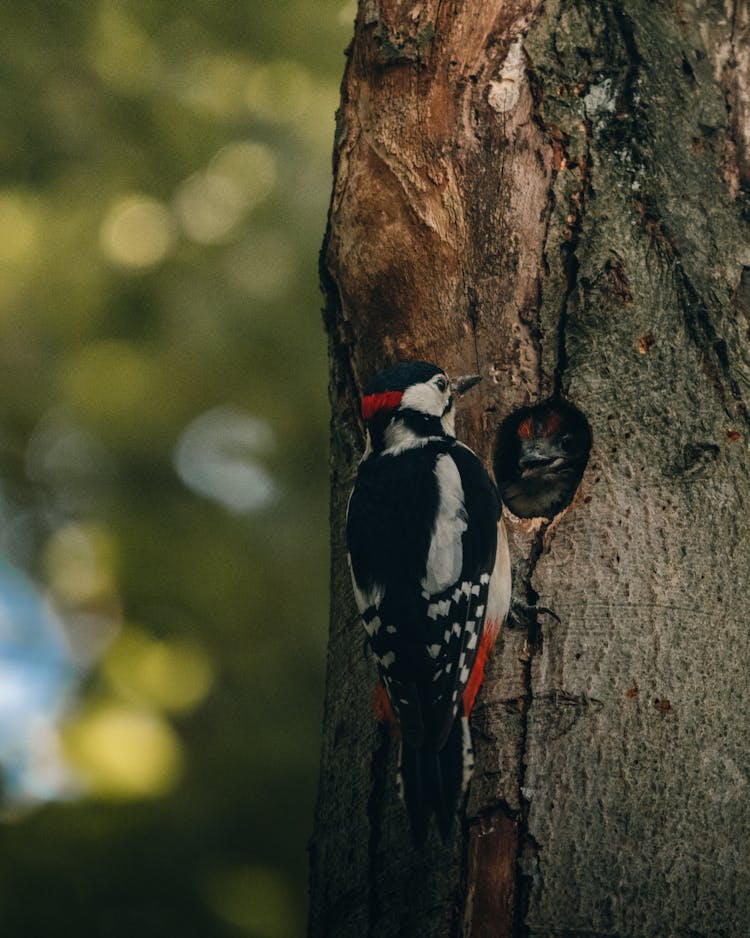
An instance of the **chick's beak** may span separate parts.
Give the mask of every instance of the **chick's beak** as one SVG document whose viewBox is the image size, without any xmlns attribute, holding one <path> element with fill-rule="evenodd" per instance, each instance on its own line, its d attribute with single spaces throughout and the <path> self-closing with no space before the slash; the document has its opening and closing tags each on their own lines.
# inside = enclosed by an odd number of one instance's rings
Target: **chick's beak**
<svg viewBox="0 0 750 938">
<path fill-rule="evenodd" d="M 479 382 L 481 381 L 481 375 L 468 375 L 452 379 L 451 384 L 452 392 L 459 397 Z"/>
</svg>

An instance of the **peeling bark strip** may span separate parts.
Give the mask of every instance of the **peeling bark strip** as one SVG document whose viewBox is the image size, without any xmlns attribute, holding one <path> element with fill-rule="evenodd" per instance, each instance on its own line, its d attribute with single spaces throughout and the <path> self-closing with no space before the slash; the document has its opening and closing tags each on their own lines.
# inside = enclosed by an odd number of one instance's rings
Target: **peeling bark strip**
<svg viewBox="0 0 750 938">
<path fill-rule="evenodd" d="M 467 884 L 464 913 L 464 935 L 468 938 L 512 938 L 514 917 L 516 885 L 516 857 L 518 842 L 518 825 L 503 808 L 497 808 L 474 821 L 469 828 L 467 851 Z"/>
<path fill-rule="evenodd" d="M 747 0 L 603 1 L 361 0 L 338 113 L 332 205 L 321 262 L 331 360 L 332 442 L 332 609 L 320 791 L 311 854 L 311 936 L 442 936 L 745 936 L 750 918 L 750 754 L 748 746 L 750 646 L 744 606 L 750 566 L 748 537 L 750 348 L 749 13 Z M 426 358 L 457 374 L 479 369 L 487 377 L 459 422 L 459 435 L 489 462 L 497 427 L 509 413 L 558 392 L 575 404 L 590 422 L 594 447 L 577 496 L 561 515 L 549 523 L 507 517 L 520 594 L 553 609 L 562 622 L 539 616 L 505 630 L 472 714 L 477 761 L 463 825 L 451 850 L 431 839 L 423 856 L 414 853 L 394 786 L 395 750 L 368 712 L 374 671 L 362 653 L 363 635 L 351 597 L 343 538 L 345 506 L 363 443 L 357 400 L 365 377 L 399 356 Z"/>
</svg>

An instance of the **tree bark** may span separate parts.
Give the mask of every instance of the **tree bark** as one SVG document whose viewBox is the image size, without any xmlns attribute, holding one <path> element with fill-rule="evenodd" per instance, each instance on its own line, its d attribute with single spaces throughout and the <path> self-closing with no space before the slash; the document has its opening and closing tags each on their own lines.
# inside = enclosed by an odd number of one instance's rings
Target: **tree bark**
<svg viewBox="0 0 750 938">
<path fill-rule="evenodd" d="M 750 649 L 744 609 L 750 566 L 748 543 L 748 388 L 750 384 L 750 17 L 747 0 L 506 0 L 361 0 L 338 112 L 333 198 L 321 265 L 330 343 L 332 422 L 332 608 L 320 791 L 311 854 L 311 936 L 336 936 L 745 936 L 750 922 L 750 748 L 748 744 Z M 456 374 L 478 368 L 486 378 L 459 418 L 458 435 L 488 461 L 500 419 L 520 406 L 561 393 L 587 416 L 594 437 L 590 461 L 574 503 L 554 519 L 520 520 L 506 511 L 519 593 L 552 608 L 560 618 L 532 617 L 527 628 L 505 628 L 472 718 L 477 764 L 463 823 L 449 847 L 432 838 L 424 854 L 414 852 L 394 784 L 396 746 L 369 714 L 375 672 L 365 656 L 345 559 L 343 516 L 363 442 L 357 406 L 364 378 L 401 357 L 425 358 Z"/>
</svg>

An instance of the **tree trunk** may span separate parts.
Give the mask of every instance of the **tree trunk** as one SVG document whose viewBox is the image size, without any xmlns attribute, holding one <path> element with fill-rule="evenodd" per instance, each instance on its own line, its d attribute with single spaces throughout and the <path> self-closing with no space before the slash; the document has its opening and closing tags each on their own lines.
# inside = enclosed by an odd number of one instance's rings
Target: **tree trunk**
<svg viewBox="0 0 750 938">
<path fill-rule="evenodd" d="M 746 0 L 506 0 L 361 0 L 338 116 L 333 197 L 322 262 L 331 363 L 332 441 L 332 610 L 320 793 L 311 854 L 311 936 L 327 936 L 746 936 L 750 922 L 749 645 L 744 605 L 750 570 L 747 529 L 750 356 L 750 91 L 750 19 Z M 402 356 L 425 358 L 456 374 L 479 368 L 486 378 L 459 418 L 458 435 L 489 462 L 497 427 L 517 407 L 560 393 L 586 414 L 594 437 L 590 461 L 574 503 L 553 520 L 507 518 L 518 592 L 557 612 L 503 632 L 472 718 L 477 764 L 463 823 L 448 848 L 433 837 L 423 855 L 414 850 L 394 783 L 396 746 L 370 715 L 370 694 L 375 682 L 351 594 L 344 545 L 344 511 L 363 443 L 357 405 L 363 381 L 371 372 Z"/>
</svg>

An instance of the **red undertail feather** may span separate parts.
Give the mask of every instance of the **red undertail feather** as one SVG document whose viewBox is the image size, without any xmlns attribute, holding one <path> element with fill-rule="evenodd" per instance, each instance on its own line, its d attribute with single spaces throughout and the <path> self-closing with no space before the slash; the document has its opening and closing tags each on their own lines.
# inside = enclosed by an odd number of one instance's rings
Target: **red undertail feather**
<svg viewBox="0 0 750 938">
<path fill-rule="evenodd" d="M 393 736 L 399 735 L 398 723 L 395 716 L 386 690 L 383 684 L 379 680 L 375 687 L 372 698 L 372 707 L 375 718 L 380 723 L 387 724 Z"/>
<path fill-rule="evenodd" d="M 486 622 L 471 674 L 463 695 L 463 701 L 464 715 L 468 717 L 471 712 L 475 702 L 476 696 L 483 680 L 485 664 L 499 633 L 499 625 L 495 622 Z"/>
<path fill-rule="evenodd" d="M 404 393 L 400 391 L 387 391 L 382 393 L 377 393 L 368 395 L 362 398 L 361 405 L 362 416 L 365 421 L 369 421 L 373 417 L 375 413 L 381 410 L 394 410 L 400 403 Z"/>
</svg>

